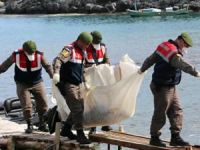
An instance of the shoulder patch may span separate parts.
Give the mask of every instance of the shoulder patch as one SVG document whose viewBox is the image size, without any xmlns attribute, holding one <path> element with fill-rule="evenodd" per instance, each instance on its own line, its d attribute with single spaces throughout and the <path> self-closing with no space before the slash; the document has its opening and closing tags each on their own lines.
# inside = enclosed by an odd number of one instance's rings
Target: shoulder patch
<svg viewBox="0 0 200 150">
<path fill-rule="evenodd" d="M 175 54 L 179 57 L 182 57 L 182 55 L 180 54 Z"/>
<path fill-rule="evenodd" d="M 64 48 L 63 48 L 60 54 L 62 57 L 66 58 L 70 56 L 70 52 Z"/>
</svg>

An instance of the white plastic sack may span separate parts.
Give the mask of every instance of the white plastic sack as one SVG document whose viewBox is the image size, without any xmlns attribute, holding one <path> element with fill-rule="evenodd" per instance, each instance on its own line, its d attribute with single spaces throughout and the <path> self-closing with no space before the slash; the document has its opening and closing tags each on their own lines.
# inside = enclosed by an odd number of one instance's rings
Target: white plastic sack
<svg viewBox="0 0 200 150">
<path fill-rule="evenodd" d="M 110 66 L 106 64 L 104 64 L 88 68 L 85 74 L 86 84 L 83 88 L 84 92 L 84 126 L 87 127 L 99 126 L 115 124 L 127 119 L 133 115 L 135 111 L 136 99 L 142 82 L 145 74 L 139 75 L 137 72 L 139 67 L 126 55 L 121 59 L 119 64 L 114 66 Z M 70 111 L 63 97 L 60 93 L 57 87 L 53 84 L 53 94 L 57 101 L 58 109 L 59 112 L 63 121 L 65 120 Z"/>
</svg>

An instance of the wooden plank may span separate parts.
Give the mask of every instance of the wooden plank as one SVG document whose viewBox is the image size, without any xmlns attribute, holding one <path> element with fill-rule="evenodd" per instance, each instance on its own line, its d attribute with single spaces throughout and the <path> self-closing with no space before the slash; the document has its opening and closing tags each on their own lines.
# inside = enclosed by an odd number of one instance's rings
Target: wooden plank
<svg viewBox="0 0 200 150">
<path fill-rule="evenodd" d="M 8 143 L 8 138 L 0 138 L 0 148 L 6 148 Z"/>
<path fill-rule="evenodd" d="M 10 138 L 8 138 L 7 146 L 7 150 L 15 150 L 15 145 L 14 140 L 11 136 Z"/>
<path fill-rule="evenodd" d="M 200 150 L 200 145 L 194 145 L 192 148 L 192 150 Z"/>
<path fill-rule="evenodd" d="M 15 148 L 20 149 L 25 149 L 23 150 L 28 149 L 41 150 L 48 149 L 46 148 L 50 146 L 50 143 L 43 142 L 33 141 L 25 141 L 21 140 L 23 141 L 18 140 L 16 141 L 15 142 Z"/>
<path fill-rule="evenodd" d="M 56 135 L 55 133 L 55 139 L 54 144 L 56 145 L 55 150 L 59 150 L 60 142 L 60 134 L 61 126 L 61 122 L 57 122 L 56 125 L 56 133 L 55 131 Z"/>
<path fill-rule="evenodd" d="M 55 137 L 54 135 L 44 134 L 39 134 L 33 133 L 35 134 L 26 134 L 18 135 L 14 136 L 15 140 L 16 146 L 22 149 L 29 148 L 37 149 L 38 150 L 42 150 L 47 148 L 51 148 L 55 147 Z M 96 144 L 82 145 L 81 145 L 75 140 L 70 140 L 66 137 L 60 137 L 60 150 L 64 150 L 79 149 L 87 150 L 94 149 L 94 148 Z M 24 146 L 23 144 L 24 141 Z M 33 146 L 36 145 L 35 147 Z"/>
<path fill-rule="evenodd" d="M 90 139 L 93 141 L 97 142 L 110 144 L 123 146 L 124 147 L 133 148 L 143 150 L 170 150 L 166 148 L 159 148 L 147 145 L 137 144 L 138 143 L 133 143 L 126 141 L 124 141 L 117 139 L 106 137 L 106 138 L 102 136 L 101 137 L 99 136 L 97 137 L 92 135 L 91 134 Z"/>
<path fill-rule="evenodd" d="M 90 139 L 97 142 L 111 144 L 125 147 L 138 149 L 141 150 L 183 150 L 192 149 L 189 147 L 158 147 L 150 145 L 149 144 L 149 138 L 135 135 L 113 131 L 109 131 L 111 132 L 106 132 L 95 134 L 90 135 Z M 169 142 L 165 142 L 165 143 L 169 145 Z"/>
</svg>

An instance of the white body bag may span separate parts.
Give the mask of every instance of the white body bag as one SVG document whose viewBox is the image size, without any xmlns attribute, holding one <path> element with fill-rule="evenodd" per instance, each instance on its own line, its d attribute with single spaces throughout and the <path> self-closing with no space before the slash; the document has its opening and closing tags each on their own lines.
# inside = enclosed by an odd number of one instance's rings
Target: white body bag
<svg viewBox="0 0 200 150">
<path fill-rule="evenodd" d="M 126 54 L 121 60 L 119 64 L 112 66 L 105 64 L 100 65 L 91 67 L 85 70 L 85 78 L 86 82 L 83 86 L 84 100 L 84 121 L 83 123 L 84 127 L 88 127 L 101 126 L 115 124 L 132 117 L 135 111 L 136 101 L 137 96 L 142 82 L 145 74 L 137 74 L 139 68 Z M 65 121 L 70 111 L 66 103 L 64 98 L 61 94 L 57 87 L 54 84 L 52 89 L 53 95 L 56 100 L 58 107 L 58 111 L 61 117 L 61 121 Z"/>
</svg>

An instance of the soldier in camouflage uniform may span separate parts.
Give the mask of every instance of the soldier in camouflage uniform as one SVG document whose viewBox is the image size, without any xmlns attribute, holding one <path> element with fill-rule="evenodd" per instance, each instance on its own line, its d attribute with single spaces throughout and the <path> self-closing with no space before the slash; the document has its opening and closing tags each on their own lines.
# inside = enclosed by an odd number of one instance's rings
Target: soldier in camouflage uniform
<svg viewBox="0 0 200 150">
<path fill-rule="evenodd" d="M 31 41 L 26 41 L 23 45 L 23 49 L 19 49 L 13 52 L 12 55 L 3 62 L 0 67 L 0 73 L 6 72 L 8 68 L 14 63 L 15 63 L 15 74 L 14 78 L 16 83 L 17 89 L 17 94 L 20 100 L 23 110 L 24 117 L 27 122 L 28 128 L 24 131 L 27 133 L 32 133 L 33 129 L 32 120 L 31 121 L 32 115 L 32 106 L 31 93 L 34 97 L 36 102 L 36 108 L 39 115 L 39 130 L 47 132 L 48 130 L 44 117 L 44 115 L 47 111 L 48 110 L 47 99 L 45 92 L 45 90 L 43 80 L 41 76 L 43 66 L 49 75 L 51 79 L 53 76 L 53 70 L 51 66 L 47 61 L 44 56 L 43 53 L 37 50 L 35 42 Z"/>
<path fill-rule="evenodd" d="M 160 44 L 157 48 L 155 52 L 145 60 L 139 72 L 140 74 L 155 64 L 154 68 L 154 72 L 152 76 L 152 81 L 150 86 L 154 97 L 154 113 L 152 119 L 150 130 L 151 137 L 150 144 L 152 145 L 165 147 L 166 145 L 161 141 L 159 137 L 161 134 L 160 130 L 165 124 L 166 120 L 166 116 L 168 116 L 170 122 L 171 138 L 170 145 L 175 146 L 186 146 L 190 144 L 184 141 L 180 136 L 180 132 L 182 128 L 183 113 L 182 109 L 180 105 L 180 100 L 178 96 L 176 86 L 180 83 L 181 79 L 181 71 L 188 73 L 196 77 L 200 77 L 200 73 L 191 65 L 184 60 L 183 56 L 185 48 L 192 47 L 192 40 L 189 34 L 185 32 L 178 36 L 176 40 L 169 40 Z"/>
<path fill-rule="evenodd" d="M 77 40 L 70 44 L 64 47 L 60 53 L 55 59 L 53 63 L 54 73 L 53 79 L 54 83 L 58 86 L 62 94 L 63 95 L 70 110 L 71 111 L 66 121 L 65 122 L 61 132 L 61 136 L 66 136 L 70 139 L 75 139 L 81 144 L 88 144 L 92 142 L 88 139 L 87 139 L 83 131 L 83 118 L 84 106 L 83 95 L 81 91 L 81 87 L 83 80 L 83 73 L 85 57 L 85 51 L 86 49 L 92 41 L 92 37 L 90 33 L 86 32 L 83 32 L 78 36 Z M 77 132 L 77 137 L 71 130 L 73 125 Z"/>
</svg>

